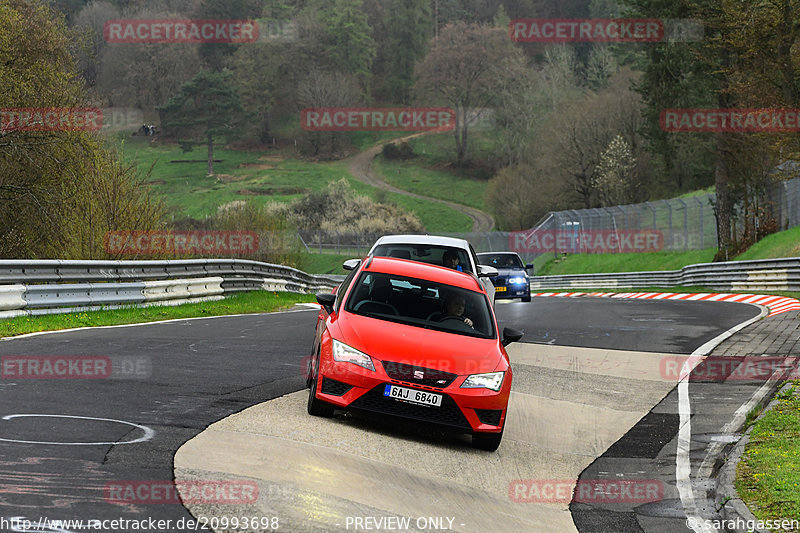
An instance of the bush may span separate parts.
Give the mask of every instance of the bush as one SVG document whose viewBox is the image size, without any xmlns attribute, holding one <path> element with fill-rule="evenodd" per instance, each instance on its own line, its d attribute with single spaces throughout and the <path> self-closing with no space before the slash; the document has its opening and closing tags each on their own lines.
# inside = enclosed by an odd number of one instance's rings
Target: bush
<svg viewBox="0 0 800 533">
<path fill-rule="evenodd" d="M 355 234 L 372 233 L 412 233 L 424 231 L 424 227 L 416 216 L 390 204 L 377 203 L 365 196 L 356 194 L 345 179 L 330 183 L 323 191 L 310 193 L 288 206 L 272 205 L 271 210 L 285 212 L 290 222 L 296 225 L 299 230 L 316 232 L 320 235 L 335 240 L 336 236 L 347 233 Z"/>
<path fill-rule="evenodd" d="M 395 143 L 389 143 L 384 145 L 382 151 L 383 156 L 387 159 L 400 159 L 405 160 L 414 158 L 415 156 L 412 146 L 408 142 L 404 142 L 399 145 Z"/>
</svg>

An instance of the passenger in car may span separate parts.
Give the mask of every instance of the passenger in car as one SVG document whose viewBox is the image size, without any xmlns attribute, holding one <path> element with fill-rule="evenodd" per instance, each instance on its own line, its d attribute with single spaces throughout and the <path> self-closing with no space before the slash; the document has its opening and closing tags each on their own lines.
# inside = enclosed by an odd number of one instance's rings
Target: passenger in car
<svg viewBox="0 0 800 533">
<path fill-rule="evenodd" d="M 460 271 L 464 271 L 460 264 L 459 266 L 459 261 L 458 254 L 451 250 L 447 250 L 443 255 L 443 266 Z"/>
</svg>

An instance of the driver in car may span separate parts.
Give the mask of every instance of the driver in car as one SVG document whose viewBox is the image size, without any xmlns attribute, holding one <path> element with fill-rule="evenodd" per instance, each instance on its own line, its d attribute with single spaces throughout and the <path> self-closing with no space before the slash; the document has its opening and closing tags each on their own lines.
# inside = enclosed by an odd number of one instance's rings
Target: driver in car
<svg viewBox="0 0 800 533">
<path fill-rule="evenodd" d="M 454 317 L 458 318 L 464 321 L 469 327 L 473 327 L 473 321 L 469 318 L 463 316 L 465 308 L 465 297 L 456 293 L 457 294 L 449 294 L 445 299 L 443 309 L 443 317 L 439 320 L 442 321 Z"/>
</svg>

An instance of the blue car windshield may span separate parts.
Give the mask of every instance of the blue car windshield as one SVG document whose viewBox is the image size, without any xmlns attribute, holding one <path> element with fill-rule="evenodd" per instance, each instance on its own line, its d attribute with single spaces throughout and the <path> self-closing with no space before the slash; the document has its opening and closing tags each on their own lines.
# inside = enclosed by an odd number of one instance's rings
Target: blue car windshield
<svg viewBox="0 0 800 533">
<path fill-rule="evenodd" d="M 524 265 L 518 255 L 514 254 L 479 254 L 478 257 L 480 264 L 491 266 L 497 268 L 524 269 Z"/>
</svg>

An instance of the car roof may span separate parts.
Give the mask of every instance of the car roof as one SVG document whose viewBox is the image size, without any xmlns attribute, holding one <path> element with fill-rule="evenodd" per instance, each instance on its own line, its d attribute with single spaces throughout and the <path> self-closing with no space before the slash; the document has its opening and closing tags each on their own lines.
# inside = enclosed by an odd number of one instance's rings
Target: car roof
<svg viewBox="0 0 800 533">
<path fill-rule="evenodd" d="M 513 255 L 518 256 L 519 254 L 515 252 L 480 252 L 482 253 L 477 253 L 478 256 L 487 255 Z"/>
<path fill-rule="evenodd" d="M 442 266 L 429 264 L 416 261 L 397 258 L 391 258 L 376 256 L 366 259 L 363 271 L 398 275 L 441 283 L 478 292 L 485 292 L 484 288 L 472 274 L 462 272 Z"/>
<path fill-rule="evenodd" d="M 456 247 L 465 249 L 469 249 L 469 243 L 464 239 L 432 235 L 418 235 L 410 234 L 408 235 L 389 235 L 380 237 L 373 246 L 374 247 L 380 244 L 426 244 L 435 245 Z"/>
</svg>

